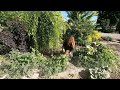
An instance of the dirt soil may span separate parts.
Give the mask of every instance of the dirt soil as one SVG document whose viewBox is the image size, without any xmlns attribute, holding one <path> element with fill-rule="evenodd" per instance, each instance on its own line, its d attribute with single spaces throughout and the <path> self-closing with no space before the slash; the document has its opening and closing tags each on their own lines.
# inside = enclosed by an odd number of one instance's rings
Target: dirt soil
<svg viewBox="0 0 120 90">
<path fill-rule="evenodd" d="M 105 37 L 109 36 L 113 38 L 115 40 L 120 40 L 120 34 L 114 33 L 102 33 L 102 36 Z"/>
<path fill-rule="evenodd" d="M 82 76 L 80 76 L 80 72 L 84 71 L 84 68 L 79 68 L 70 63 L 68 63 L 68 67 L 66 71 L 53 75 L 50 77 L 51 79 L 80 79 L 81 78 L 82 79 L 83 78 Z M 85 74 L 84 75 L 85 75 Z M 85 76 L 84 77 L 85 77 Z"/>
</svg>

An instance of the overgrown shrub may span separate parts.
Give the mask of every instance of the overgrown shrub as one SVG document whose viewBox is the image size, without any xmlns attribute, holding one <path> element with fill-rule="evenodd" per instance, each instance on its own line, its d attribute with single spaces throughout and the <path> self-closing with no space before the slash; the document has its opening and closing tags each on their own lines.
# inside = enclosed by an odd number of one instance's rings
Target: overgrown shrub
<svg viewBox="0 0 120 90">
<path fill-rule="evenodd" d="M 30 53 L 28 52 L 24 53 L 26 52 L 20 52 L 17 50 L 13 50 L 13 52 L 12 50 L 8 56 L 7 55 L 7 60 L 2 61 L 1 65 L 0 66 L 0 72 L 5 72 L 2 74 L 7 74 L 9 75 L 5 78 L 11 78 L 9 79 L 14 78 L 12 79 L 22 78 L 22 76 L 25 76 L 30 77 L 30 74 L 31 76 L 33 72 L 32 71 L 33 69 L 37 69 L 40 71 L 38 72 L 40 77 L 45 77 L 55 73 L 63 71 L 66 67 L 67 65 L 68 59 L 63 55 L 57 57 L 49 58 L 44 57 L 41 53 L 39 53 L 34 50 Z"/>
<path fill-rule="evenodd" d="M 9 55 L 9 59 L 2 62 L 0 68 L 0 70 L 4 72 L 4 73 L 9 75 L 8 76 L 7 78 L 21 78 L 21 76 L 26 75 L 27 75 L 28 71 L 29 73 L 32 68 L 37 66 L 36 62 L 37 63 L 36 59 L 35 61 L 35 56 L 32 52 L 31 54 L 29 53 L 21 53 L 17 51 L 11 51 Z"/>
<path fill-rule="evenodd" d="M 78 37 L 78 41 L 77 39 L 79 45 L 86 45 L 92 42 L 97 41 L 101 38 L 101 33 L 95 30 L 92 30 L 92 31 L 85 35 L 82 34 L 82 35 Z"/>
<path fill-rule="evenodd" d="M 32 35 L 32 38 L 34 42 L 34 45 L 33 46 L 37 49 L 36 37 L 36 33 L 38 25 L 38 18 L 40 14 L 40 11 L 0 11 L 0 24 L 3 26 L 9 26 L 7 25 L 7 21 L 9 21 L 18 20 L 24 22 L 26 26 L 29 37 Z"/>
<path fill-rule="evenodd" d="M 24 22 L 20 22 L 19 20 L 11 20 L 13 21 L 8 21 L 7 26 L 9 30 L 9 32 L 10 30 L 13 35 L 13 39 L 17 47 L 17 49 L 19 49 L 21 51 L 28 51 L 28 50 L 30 46 L 31 45 L 27 45 L 29 44 L 29 39 L 27 38 L 29 38 L 26 25 Z M 32 43 L 34 43 L 33 41 Z"/>
<path fill-rule="evenodd" d="M 75 38 L 76 44 L 83 45 L 83 46 L 89 43 L 88 41 L 88 36 L 92 34 L 91 33 L 94 29 L 95 28 L 92 22 L 93 21 L 88 20 L 84 20 L 80 18 L 77 20 L 73 20 L 75 21 L 71 20 L 72 24 L 71 29 L 70 27 L 71 31 L 71 34 L 73 34 Z M 89 39 L 91 42 L 91 38 L 89 38 Z"/>
<path fill-rule="evenodd" d="M 47 12 L 41 12 L 41 13 L 38 19 L 39 23 L 38 21 L 38 29 L 36 33 L 37 37 L 38 46 L 39 50 L 43 50 L 42 49 L 44 50 L 46 48 L 47 50 L 50 46 L 49 47 L 50 43 L 49 45 L 51 37 L 54 35 L 53 26 L 52 21 L 50 19 L 50 17 L 49 17 Z"/>
<path fill-rule="evenodd" d="M 87 45 L 83 48 L 80 49 L 75 52 L 74 53 L 73 58 L 74 64 L 76 64 L 78 66 L 82 66 L 88 68 L 93 68 L 97 67 L 100 68 L 98 67 L 110 66 L 114 64 L 115 62 L 116 60 L 117 62 L 117 57 L 113 50 L 104 45 L 103 45 L 100 43 L 93 42 L 92 44 L 88 45 Z"/>
<path fill-rule="evenodd" d="M 45 74 L 43 75 L 48 75 L 46 76 L 52 75 L 52 74 L 61 72 L 65 70 L 66 70 L 68 61 L 69 60 L 68 57 L 64 56 L 66 55 L 61 55 L 59 56 L 53 56 L 52 58 L 48 59 L 49 61 L 48 60 L 46 65 L 45 69 L 46 67 Z"/>
<path fill-rule="evenodd" d="M 13 35 L 10 31 L 6 31 L 2 30 L 4 31 L 0 32 L 0 54 L 4 54 L 9 53 L 9 52 L 11 49 L 12 48 L 16 49 L 16 45 L 13 39 Z"/>
<path fill-rule="evenodd" d="M 0 14 L 0 24 L 4 25 L 2 26 L 7 26 L 7 21 L 16 20 L 16 19 L 20 21 L 24 21 L 24 22 L 26 26 L 29 37 L 33 36 L 32 37 L 32 41 L 34 42 L 33 46 L 36 50 L 41 48 L 42 49 L 49 49 L 53 48 L 51 49 L 56 49 L 60 47 L 60 42 L 62 31 L 65 31 L 66 26 L 64 21 L 59 11 L 1 11 Z"/>
<path fill-rule="evenodd" d="M 7 21 L 7 25 L 8 29 L 4 30 L 1 32 L 0 33 L 0 37 L 1 35 L 0 39 L 0 43 L 2 47 L 0 49 L 1 53 L 0 51 L 1 54 L 5 54 L 9 52 L 12 48 L 15 49 L 19 49 L 21 51 L 30 51 L 30 47 L 33 47 L 34 45 L 33 37 L 32 39 L 31 36 L 29 38 L 26 26 L 24 22 L 20 22 L 19 20 L 13 20 L 11 21 Z"/>
<path fill-rule="evenodd" d="M 41 50 L 50 49 L 56 49 L 60 47 L 60 39 L 62 34 L 62 30 L 63 31 L 65 27 L 64 23 L 65 23 L 63 20 L 61 15 L 60 12 L 54 12 L 46 11 L 42 11 L 40 14 L 39 18 L 38 19 L 38 28 L 36 33 L 37 37 L 38 47 L 41 52 Z"/>
</svg>

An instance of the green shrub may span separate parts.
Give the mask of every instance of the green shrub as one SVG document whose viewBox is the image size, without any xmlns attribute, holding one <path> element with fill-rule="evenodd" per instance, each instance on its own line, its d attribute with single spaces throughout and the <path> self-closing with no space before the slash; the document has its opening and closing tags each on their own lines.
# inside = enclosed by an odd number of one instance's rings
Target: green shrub
<svg viewBox="0 0 120 90">
<path fill-rule="evenodd" d="M 66 69 L 68 59 L 63 55 L 57 57 L 49 58 L 44 57 L 41 53 L 39 53 L 34 50 L 31 53 L 27 52 L 26 53 L 20 52 L 17 50 L 13 50 L 13 52 L 12 50 L 8 56 L 7 55 L 8 59 L 3 61 L 2 62 L 0 66 L 0 72 L 4 72 L 4 74 L 8 74 L 9 75 L 5 78 L 11 78 L 15 79 L 20 78 L 23 76 L 31 77 L 29 76 L 32 75 L 33 71 L 31 70 L 35 69 L 38 69 L 39 71 L 39 76 L 42 77 L 46 77 L 52 74 L 60 72 L 64 70 L 65 70 L 65 67 Z"/>
<path fill-rule="evenodd" d="M 38 18 L 38 28 L 36 33 L 37 37 L 38 47 L 39 51 L 41 51 L 46 49 L 50 50 L 48 49 L 55 49 L 60 47 L 60 40 L 62 33 L 63 30 L 64 32 L 65 28 L 65 24 L 64 20 L 63 20 L 61 15 L 60 12 L 55 11 L 55 12 L 46 11 L 42 11 L 40 14 L 40 16 Z"/>
<path fill-rule="evenodd" d="M 80 45 L 84 45 L 84 42 L 80 36 L 78 39 L 78 44 Z"/>
<path fill-rule="evenodd" d="M 41 49 L 45 50 L 43 49 L 55 49 L 59 47 L 60 47 L 60 42 L 62 31 L 65 31 L 66 29 L 66 24 L 63 19 L 62 16 L 59 11 L 0 11 L 0 24 L 4 26 L 6 26 L 7 22 L 7 21 L 16 20 L 23 21 L 25 24 L 27 28 L 28 34 L 30 37 L 32 34 L 32 38 L 34 42 L 34 43 L 33 47 L 37 50 Z"/>
<path fill-rule="evenodd" d="M 0 62 L 6 60 L 6 59 L 4 55 L 0 55 Z"/>
<path fill-rule="evenodd" d="M 7 26 L 7 21 L 16 20 L 18 20 L 24 22 L 27 28 L 27 31 L 29 36 L 32 35 L 33 37 L 33 39 L 35 43 L 35 45 L 32 45 L 37 49 L 36 34 L 37 29 L 38 25 L 38 18 L 40 14 L 40 11 L 0 11 L 0 24 L 3 26 Z"/>
<path fill-rule="evenodd" d="M 93 79 L 106 79 L 110 78 L 110 69 L 109 71 L 108 67 L 104 67 L 100 68 L 95 67 L 93 70 L 93 68 L 89 69 L 90 77 L 88 78 Z"/>
<path fill-rule="evenodd" d="M 101 33 L 95 30 L 92 30 L 91 32 L 90 30 L 88 34 L 87 32 L 88 32 L 87 30 L 86 32 L 87 34 L 84 33 L 84 34 L 78 37 L 77 41 L 79 45 L 83 45 L 83 46 L 88 44 L 92 42 L 98 41 L 101 37 Z"/>
<path fill-rule="evenodd" d="M 22 53 L 18 51 L 14 51 L 14 50 L 10 52 L 9 56 L 9 60 L 4 60 L 6 61 L 2 62 L 2 64 L 0 68 L 2 70 L 6 73 L 9 74 L 8 78 L 19 78 L 24 75 L 27 75 L 28 71 L 29 73 L 31 69 L 36 68 L 40 65 L 36 63 L 40 63 L 40 61 L 36 59 L 36 55 L 33 53 Z M 43 56 L 39 55 L 40 58 Z M 40 59 L 40 60 L 44 60 L 42 59 L 44 58 Z"/>
<path fill-rule="evenodd" d="M 103 37 L 104 40 L 108 41 L 112 41 L 114 39 L 112 37 L 108 36 L 107 37 Z"/>
<path fill-rule="evenodd" d="M 73 57 L 74 56 L 73 58 L 74 62 L 77 66 L 82 66 L 88 68 L 93 68 L 97 67 L 100 68 L 98 67 L 110 66 L 114 64 L 115 62 L 116 60 L 117 62 L 117 57 L 113 51 L 112 49 L 108 48 L 108 47 L 101 44 L 102 43 L 97 43 L 95 42 L 89 45 L 86 45 L 85 47 L 78 50 L 77 49 L 75 53 L 74 51 Z"/>
<path fill-rule="evenodd" d="M 49 60 L 46 65 L 46 72 L 47 74 L 46 73 L 47 76 L 51 75 L 55 73 L 58 73 L 65 70 L 67 67 L 68 59 L 65 55 L 61 55 L 59 56 L 55 56 L 49 59 Z"/>
<path fill-rule="evenodd" d="M 72 19 L 72 17 L 70 20 L 72 24 L 70 26 L 72 27 L 70 28 L 72 33 L 70 34 L 73 34 L 75 38 L 76 44 L 83 45 L 83 46 L 89 43 L 87 39 L 88 39 L 87 36 L 91 35 L 91 33 L 95 28 L 95 26 L 94 26 L 92 21 L 91 20 L 86 18 L 87 19 L 82 18 L 82 14 L 78 14 L 78 17 L 80 18 L 76 19 Z"/>
<path fill-rule="evenodd" d="M 101 37 L 101 33 L 95 30 L 91 31 L 91 34 L 87 36 L 87 41 L 90 42 L 99 40 Z"/>
</svg>

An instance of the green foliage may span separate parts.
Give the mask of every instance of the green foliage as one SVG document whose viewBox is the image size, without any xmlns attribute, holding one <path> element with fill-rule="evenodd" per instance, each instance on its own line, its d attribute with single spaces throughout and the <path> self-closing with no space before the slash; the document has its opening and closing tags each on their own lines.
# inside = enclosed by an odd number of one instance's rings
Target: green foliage
<svg viewBox="0 0 120 90">
<path fill-rule="evenodd" d="M 97 43 L 95 42 L 89 45 L 84 46 L 86 47 L 80 49 L 75 52 L 74 52 L 73 56 L 75 57 L 73 57 L 74 63 L 78 66 L 82 66 L 88 68 L 93 68 L 97 67 L 100 68 L 98 67 L 110 66 L 114 64 L 115 62 L 116 60 L 117 62 L 117 57 L 113 51 L 112 49 L 108 48 L 108 47 L 101 44 L 102 43 Z"/>
<path fill-rule="evenodd" d="M 4 55 L 0 55 L 0 62 L 6 60 L 6 59 Z"/>
<path fill-rule="evenodd" d="M 81 38 L 83 42 L 82 41 L 82 45 L 86 45 L 88 43 L 87 39 L 90 34 L 91 36 L 92 29 L 93 31 L 94 27 L 90 21 L 83 21 L 79 20 L 79 21 L 76 25 L 75 23 L 76 26 L 75 27 L 77 28 L 73 29 L 73 30 L 76 42 L 81 45 L 79 42 L 79 38 Z M 75 29 L 76 29 L 76 30 L 75 31 Z"/>
<path fill-rule="evenodd" d="M 36 35 L 37 33 L 37 38 L 39 50 L 50 49 L 54 49 L 59 47 L 60 43 L 60 38 L 62 34 L 62 33 L 65 29 L 65 22 L 64 22 L 62 17 L 60 13 L 61 12 L 54 11 L 56 12 L 45 11 L 43 11 L 40 13 L 38 27 L 37 31 Z"/>
<path fill-rule="evenodd" d="M 38 60 L 36 59 L 36 55 L 33 53 L 21 53 L 18 51 L 11 51 L 9 55 L 9 59 L 4 61 L 4 63 L 3 61 L 1 67 L 0 65 L 0 70 L 5 71 L 3 72 L 9 75 L 7 78 L 21 78 L 21 76 L 26 75 L 28 75 L 28 72 L 31 72 L 31 69 L 35 68 L 36 69 L 39 65 L 41 63 L 39 62 L 45 58 L 41 56 L 43 55 L 39 55 L 40 59 Z"/>
<path fill-rule="evenodd" d="M 2 74 L 7 74 L 9 75 L 5 78 L 11 78 L 15 79 L 20 78 L 23 76 L 31 77 L 29 76 L 32 75 L 33 71 L 31 70 L 35 69 L 39 70 L 39 75 L 40 77 L 44 77 L 48 76 L 57 72 L 61 72 L 61 71 L 65 70 L 66 66 L 67 66 L 68 58 L 67 58 L 63 55 L 57 57 L 49 58 L 44 57 L 40 52 L 39 54 L 37 50 L 36 52 L 33 48 L 33 50 L 30 54 L 29 52 L 24 53 L 20 52 L 17 50 L 12 50 L 10 53 L 7 57 L 8 57 L 7 60 L 2 61 L 1 65 L 0 66 L 0 72 L 4 73 Z"/>
<path fill-rule="evenodd" d="M 81 45 L 86 45 L 92 42 L 97 41 L 101 38 L 101 33 L 95 30 L 91 30 L 93 31 L 89 32 L 89 34 L 85 36 L 83 35 L 84 38 L 83 38 L 79 36 L 77 42 L 78 40 L 78 44 Z"/>
<path fill-rule="evenodd" d="M 95 30 L 94 29 L 91 33 L 91 35 L 90 35 L 92 39 L 92 41 L 96 41 L 100 39 L 101 37 L 101 32 L 99 32 Z"/>
<path fill-rule="evenodd" d="M 16 17 L 18 12 L 16 10 L 15 12 L 11 11 L 0 11 L 0 24 L 2 25 L 6 25 L 7 20 L 11 20 L 15 18 L 15 15 Z"/>
<path fill-rule="evenodd" d="M 112 33 L 117 31 L 114 29 L 98 29 L 98 31 L 106 33 Z"/>
<path fill-rule="evenodd" d="M 108 33 L 112 32 L 119 31 L 119 26 L 120 20 L 119 22 L 120 16 L 120 11 L 99 11 L 98 13 L 97 26 L 101 27 L 102 29 L 100 31 Z M 112 29 L 114 27 L 117 29 Z"/>
<path fill-rule="evenodd" d="M 95 11 L 67 11 L 68 17 L 71 19 L 76 20 L 81 18 L 82 19 L 91 19 L 92 16 L 97 14 L 96 13 Z"/>
<path fill-rule="evenodd" d="M 112 37 L 108 36 L 107 37 L 103 37 L 104 40 L 108 41 L 112 41 L 114 39 Z"/>
<path fill-rule="evenodd" d="M 93 21 L 91 19 L 94 14 L 94 12 L 90 11 L 71 11 L 67 13 L 69 14 L 68 15 L 70 19 L 69 18 L 71 29 L 71 34 L 73 34 L 75 38 L 76 43 L 81 45 L 85 45 L 89 43 L 87 39 L 89 34 L 90 36 L 93 29 L 94 31 L 95 26 L 93 25 Z M 73 18 L 74 15 L 75 18 Z"/>
<path fill-rule="evenodd" d="M 38 17 L 40 13 L 39 11 L 1 11 L 0 14 L 0 24 L 3 24 L 1 25 L 6 26 L 7 22 L 7 21 L 16 20 L 22 21 L 25 22 L 29 36 L 32 35 L 33 37 L 33 39 L 35 43 L 34 47 L 37 49 L 36 34 L 37 29 L 38 25 Z"/>
<path fill-rule="evenodd" d="M 80 45 L 84 45 L 84 43 L 85 43 L 81 37 L 78 37 L 78 44 Z"/>
<path fill-rule="evenodd" d="M 6 25 L 8 20 L 9 21 L 16 19 L 14 20 L 19 19 L 17 20 L 22 21 L 26 23 L 26 26 L 28 31 L 29 37 L 30 35 L 34 36 L 31 38 L 33 39 L 35 43 L 34 48 L 36 48 L 36 50 L 41 48 L 45 49 L 44 48 L 48 49 L 53 48 L 58 48 L 60 44 L 59 45 L 60 41 L 61 35 L 64 30 L 65 32 L 66 26 L 66 25 L 59 11 L 1 11 L 0 14 L 0 22 L 2 25 Z M 37 36 L 36 34 L 37 32 Z"/>
<path fill-rule="evenodd" d="M 68 57 L 64 56 L 66 55 L 61 55 L 59 56 L 54 56 L 51 58 L 49 60 L 46 65 L 46 69 L 47 73 L 46 75 L 48 76 L 54 74 L 54 73 L 58 73 L 65 70 L 67 67 L 68 59 L 69 61 Z"/>
<path fill-rule="evenodd" d="M 41 13 L 38 20 L 39 20 L 38 27 L 38 31 L 36 32 L 37 36 L 37 41 L 39 46 L 39 50 L 42 49 L 43 49 L 47 48 L 48 50 L 50 41 L 51 38 L 54 34 L 52 22 L 50 19 L 49 15 L 48 17 L 48 12 L 41 12 Z"/>
<path fill-rule="evenodd" d="M 95 67 L 93 70 L 93 68 L 89 69 L 90 77 L 90 79 L 106 79 L 110 78 L 110 69 L 109 71 L 108 67 L 104 67 L 100 68 Z"/>
</svg>

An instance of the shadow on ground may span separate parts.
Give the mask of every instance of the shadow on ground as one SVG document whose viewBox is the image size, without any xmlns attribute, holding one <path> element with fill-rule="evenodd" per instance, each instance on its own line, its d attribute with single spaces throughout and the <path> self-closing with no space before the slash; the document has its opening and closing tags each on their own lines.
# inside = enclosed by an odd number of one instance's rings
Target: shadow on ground
<svg viewBox="0 0 120 90">
<path fill-rule="evenodd" d="M 79 74 L 82 80 L 83 79 L 89 79 L 90 74 L 88 70 L 81 70 L 83 71 L 79 72 Z"/>
</svg>

